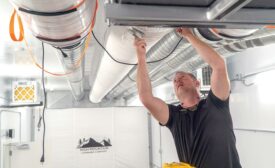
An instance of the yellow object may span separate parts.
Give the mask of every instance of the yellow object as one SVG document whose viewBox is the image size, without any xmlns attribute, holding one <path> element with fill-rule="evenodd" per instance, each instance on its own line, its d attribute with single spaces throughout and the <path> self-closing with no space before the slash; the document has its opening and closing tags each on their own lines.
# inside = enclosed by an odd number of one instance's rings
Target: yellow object
<svg viewBox="0 0 275 168">
<path fill-rule="evenodd" d="M 183 162 L 179 163 L 164 163 L 163 168 L 196 168 L 194 167 L 193 167 L 190 165 L 186 163 L 181 163 Z"/>
<path fill-rule="evenodd" d="M 13 102 L 16 103 L 35 103 L 37 100 L 37 89 L 36 82 L 30 81 L 18 82 L 18 81 L 13 83 Z"/>
<path fill-rule="evenodd" d="M 10 36 L 13 41 L 22 41 L 24 38 L 24 30 L 23 26 L 22 21 L 19 15 L 17 15 L 15 8 L 12 15 L 12 17 L 11 15 L 9 30 Z M 17 16 L 18 23 L 19 29 L 19 38 L 16 37 L 14 29 L 15 16 Z"/>
</svg>

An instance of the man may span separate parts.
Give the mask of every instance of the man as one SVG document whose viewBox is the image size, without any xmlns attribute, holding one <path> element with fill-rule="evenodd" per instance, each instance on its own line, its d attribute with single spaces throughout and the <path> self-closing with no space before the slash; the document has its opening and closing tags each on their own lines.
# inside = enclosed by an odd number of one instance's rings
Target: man
<svg viewBox="0 0 275 168">
<path fill-rule="evenodd" d="M 135 42 L 138 60 L 137 85 L 140 99 L 143 104 L 160 123 L 160 124 L 168 127 L 172 133 L 178 154 L 179 160 L 187 163 L 198 168 L 241 168 L 235 142 L 236 142 L 229 108 L 229 103 L 230 85 L 227 73 L 226 65 L 222 57 L 213 49 L 193 35 L 189 29 L 182 28 L 178 28 L 177 32 L 191 43 L 203 60 L 209 64 L 212 68 L 211 83 L 211 89 L 206 99 L 202 100 L 200 98 L 199 89 L 200 83 L 192 74 L 184 72 L 176 72 L 174 80 L 174 87 L 176 95 L 180 102 L 180 106 L 169 105 L 152 95 L 152 89 L 146 66 L 146 42 L 142 39 L 136 39 Z"/>
</svg>

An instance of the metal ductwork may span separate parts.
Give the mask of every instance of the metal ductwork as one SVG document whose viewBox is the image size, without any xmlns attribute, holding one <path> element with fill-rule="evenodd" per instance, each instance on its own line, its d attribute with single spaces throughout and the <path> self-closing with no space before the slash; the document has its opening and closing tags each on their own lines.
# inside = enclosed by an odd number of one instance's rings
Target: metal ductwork
<svg viewBox="0 0 275 168">
<path fill-rule="evenodd" d="M 181 38 L 176 31 L 173 31 L 167 34 L 152 47 L 147 53 L 147 61 L 154 60 L 159 60 L 169 55 L 169 57 L 164 61 L 166 62 L 170 60 L 175 57 L 178 53 L 182 52 L 189 45 L 186 40 Z M 132 87 L 135 87 L 136 83 L 137 69 L 136 65 L 123 80 L 110 92 L 108 96 L 111 97 L 115 97 L 117 96 L 126 90 Z M 163 65 L 163 60 L 162 62 L 150 63 L 147 66 L 148 71 L 149 75 L 154 72 L 161 68 Z"/>
<path fill-rule="evenodd" d="M 68 73 L 67 75 L 67 79 L 70 85 L 72 93 L 75 99 L 75 100 L 79 101 L 80 100 L 84 97 L 84 65 L 85 61 L 84 57 L 83 59 L 80 58 L 85 48 L 85 40 L 83 40 L 80 44 L 72 48 L 63 48 L 61 53 L 61 50 L 59 51 L 60 59 L 61 60 L 66 73 Z"/>
<path fill-rule="evenodd" d="M 273 25 L 275 22 L 275 17 L 274 13 L 275 9 L 275 2 L 272 0 L 113 0 L 106 4 L 106 17 L 111 24 L 118 25 L 137 26 L 141 25 L 146 26 L 158 26 L 177 27 L 180 25 L 195 27 L 206 27 L 231 28 L 257 28 L 266 25 Z"/>
<path fill-rule="evenodd" d="M 95 18 L 95 13 L 97 4 L 97 0 L 83 0 L 79 1 L 71 0 L 62 1 L 54 0 L 38 0 L 34 1 L 30 0 L 12 0 L 11 2 L 30 30 L 35 37 L 48 44 L 49 44 L 58 49 L 61 61 L 63 64 L 64 70 L 71 87 L 72 93 L 76 100 L 82 100 L 84 93 L 84 85 L 83 81 L 84 77 L 84 64 L 83 54 L 85 46 L 85 40 L 91 28 L 93 19 Z"/>
<path fill-rule="evenodd" d="M 176 58 L 170 62 L 165 63 L 168 65 L 162 67 L 160 70 L 151 76 L 152 82 L 152 86 L 155 87 L 168 81 L 171 81 L 175 72 L 180 70 L 185 71 L 191 72 L 200 68 L 206 66 L 206 64 L 197 54 L 194 49 L 190 46 L 182 53 L 181 58 L 174 57 Z M 224 42 L 219 41 L 219 44 L 215 43 L 219 47 L 215 49 L 218 53 L 225 57 L 231 56 L 234 53 L 243 51 L 249 48 L 255 48 L 253 47 L 263 46 L 275 43 L 275 30 L 266 30 L 264 29 L 257 32 L 252 36 L 247 37 L 242 39 L 234 40 L 235 41 L 230 40 L 222 39 Z M 133 87 L 117 95 L 117 99 L 123 97 L 127 99 L 136 94 L 137 90 L 136 87 Z M 223 43 L 228 43 L 226 44 L 220 45 Z M 181 61 L 175 61 L 176 59 Z"/>
<path fill-rule="evenodd" d="M 94 103 L 99 103 L 108 93 L 111 90 L 126 76 L 133 67 L 133 65 L 125 65 L 116 62 L 109 57 L 105 51 L 93 86 L 90 93 L 90 101 Z M 134 36 L 133 36 L 131 27 L 114 27 L 116 26 L 110 28 L 109 38 L 107 39 L 106 48 L 112 55 L 115 59 L 121 62 L 130 63 L 136 63 L 137 61 L 135 49 L 133 45 L 134 40 Z M 143 27 L 138 27 L 137 30 L 141 33 L 143 37 L 147 42 L 148 48 L 152 47 L 155 43 L 165 35 L 170 29 L 149 28 Z"/>
<path fill-rule="evenodd" d="M 160 63 L 154 65 L 148 64 L 148 68 L 149 76 L 153 82 L 154 81 L 162 76 L 167 72 L 172 71 L 182 63 L 188 60 L 190 61 L 196 53 L 192 46 L 183 38 L 183 40 L 180 45 L 170 58 Z M 205 29 L 198 29 L 194 32 L 197 37 L 208 43 L 212 45 L 223 45 L 233 41 L 237 38 L 248 37 L 257 30 L 236 30 L 236 32 L 231 29 L 222 30 L 224 29 L 215 29 L 215 31 L 212 29 L 203 28 Z M 153 56 L 154 57 L 159 57 L 161 58 L 166 56 L 172 49 L 176 44 L 180 38 L 177 33 L 174 31 L 165 36 L 149 51 L 147 55 L 149 58 Z M 131 88 L 135 88 L 136 82 L 136 67 L 125 78 L 111 93 L 110 91 L 109 97 L 115 97 L 122 96 L 128 94 L 125 92 Z M 224 38 L 224 36 L 230 36 L 230 34 L 232 38 Z"/>
</svg>

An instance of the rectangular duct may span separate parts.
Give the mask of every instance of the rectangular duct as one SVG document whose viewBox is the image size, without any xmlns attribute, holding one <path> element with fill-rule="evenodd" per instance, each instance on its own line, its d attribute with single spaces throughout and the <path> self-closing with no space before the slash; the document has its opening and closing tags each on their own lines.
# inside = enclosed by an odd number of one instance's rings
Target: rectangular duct
<svg viewBox="0 0 275 168">
<path fill-rule="evenodd" d="M 208 7 L 213 3 L 220 0 L 217 0 L 177 0 L 115 0 L 116 3 L 127 4 L 149 5 L 156 5 L 175 6 L 184 6 L 203 7 Z M 252 0 L 250 3 L 245 6 L 245 8 L 275 8 L 275 1 L 273 0 Z"/>
<path fill-rule="evenodd" d="M 210 2 L 196 0 L 192 1 L 191 0 L 185 1 L 160 1 L 130 0 L 121 0 L 116 3 L 108 3 L 105 5 L 106 17 L 110 23 L 116 25 L 139 26 L 162 26 L 177 27 L 183 25 L 193 27 L 207 27 L 230 28 L 258 28 L 265 25 L 271 25 L 275 24 L 275 3 L 271 0 L 258 1 L 248 0 L 234 0 L 234 4 L 232 1 L 223 0 Z M 208 17 L 210 8 L 214 3 L 216 7 L 214 12 L 218 11 L 219 13 L 226 5 L 226 17 L 224 19 L 222 14 L 221 17 Z M 194 6 L 191 6 L 187 3 L 194 4 Z M 201 1 L 204 5 L 200 5 Z M 199 4 L 195 5 L 197 1 Z"/>
<path fill-rule="evenodd" d="M 114 2 L 125 4 L 141 4 L 146 5 L 144 4 L 151 5 L 158 5 L 181 6 L 197 6 L 206 7 L 210 5 L 214 0 L 117 0 Z"/>
</svg>

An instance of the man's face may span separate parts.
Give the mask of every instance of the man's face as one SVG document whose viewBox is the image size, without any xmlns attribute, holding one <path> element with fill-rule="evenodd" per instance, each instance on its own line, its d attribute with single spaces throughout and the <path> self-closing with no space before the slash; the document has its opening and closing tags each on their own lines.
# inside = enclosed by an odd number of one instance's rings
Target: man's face
<svg viewBox="0 0 275 168">
<path fill-rule="evenodd" d="M 193 92 L 192 91 L 196 90 L 199 84 L 198 81 L 191 77 L 188 73 L 182 72 L 177 72 L 174 79 L 174 87 L 176 95 L 180 100 L 183 96 L 186 96 Z"/>
</svg>

